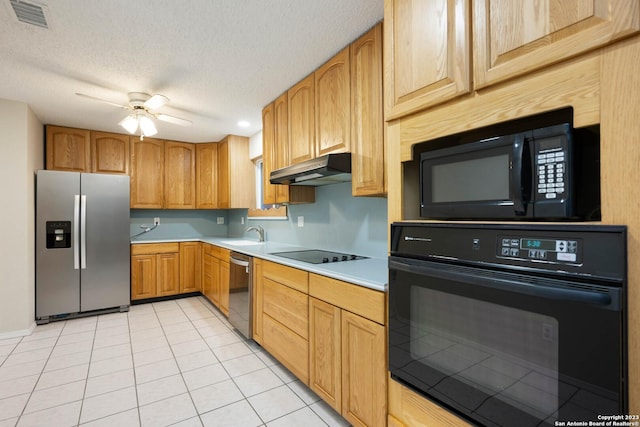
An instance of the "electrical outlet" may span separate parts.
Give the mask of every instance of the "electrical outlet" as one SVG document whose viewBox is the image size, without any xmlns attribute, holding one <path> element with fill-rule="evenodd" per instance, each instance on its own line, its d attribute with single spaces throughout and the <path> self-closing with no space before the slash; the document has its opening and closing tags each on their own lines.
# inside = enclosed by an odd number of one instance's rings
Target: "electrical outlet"
<svg viewBox="0 0 640 427">
<path fill-rule="evenodd" d="M 159 217 L 155 217 L 154 220 L 154 225 L 159 225 L 160 223 L 160 219 Z"/>
<path fill-rule="evenodd" d="M 241 217 L 241 224 L 244 225 L 245 223 L 245 218 L 243 217 Z"/>
<path fill-rule="evenodd" d="M 224 224 L 224 217 L 217 217 L 217 223 L 218 225 L 223 224 Z"/>
<path fill-rule="evenodd" d="M 302 216 L 298 216 L 297 219 L 297 223 L 298 227 L 304 227 L 304 217 Z"/>
</svg>

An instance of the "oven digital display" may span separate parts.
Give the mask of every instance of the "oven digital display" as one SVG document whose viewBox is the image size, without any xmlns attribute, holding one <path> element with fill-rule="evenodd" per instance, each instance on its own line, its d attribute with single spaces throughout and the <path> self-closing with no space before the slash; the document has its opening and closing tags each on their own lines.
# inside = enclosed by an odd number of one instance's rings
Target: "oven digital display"
<svg viewBox="0 0 640 427">
<path fill-rule="evenodd" d="M 552 251 L 556 251 L 556 240 L 532 239 L 521 239 L 521 243 L 520 248 L 523 249 L 535 249 Z"/>
</svg>

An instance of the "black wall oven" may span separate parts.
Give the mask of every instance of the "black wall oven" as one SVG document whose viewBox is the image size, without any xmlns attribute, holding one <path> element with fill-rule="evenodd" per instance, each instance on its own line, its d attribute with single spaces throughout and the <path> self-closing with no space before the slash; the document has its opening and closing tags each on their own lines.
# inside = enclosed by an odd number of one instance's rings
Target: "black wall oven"
<svg viewBox="0 0 640 427">
<path fill-rule="evenodd" d="M 389 366 L 392 378 L 477 424 L 491 426 L 525 426 L 554 425 L 556 421 L 598 421 L 598 415 L 626 414 L 627 410 L 626 357 L 626 228 L 621 226 L 430 223 L 397 223 L 392 225 L 392 243 L 389 264 Z"/>
</svg>

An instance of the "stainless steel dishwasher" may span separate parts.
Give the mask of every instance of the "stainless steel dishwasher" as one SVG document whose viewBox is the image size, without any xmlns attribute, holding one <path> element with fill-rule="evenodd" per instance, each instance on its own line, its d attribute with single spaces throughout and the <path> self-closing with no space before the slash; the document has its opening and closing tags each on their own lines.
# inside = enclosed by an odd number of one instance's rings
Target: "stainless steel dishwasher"
<svg viewBox="0 0 640 427">
<path fill-rule="evenodd" d="M 252 339 L 252 257 L 236 252 L 231 252 L 230 256 L 229 293 L 229 322 L 241 333 L 247 338 Z"/>
</svg>

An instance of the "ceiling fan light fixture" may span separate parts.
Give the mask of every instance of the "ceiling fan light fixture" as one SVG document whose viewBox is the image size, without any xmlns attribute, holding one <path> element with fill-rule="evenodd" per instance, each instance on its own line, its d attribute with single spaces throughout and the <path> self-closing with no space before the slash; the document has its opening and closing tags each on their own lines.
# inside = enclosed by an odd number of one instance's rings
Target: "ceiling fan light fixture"
<svg viewBox="0 0 640 427">
<path fill-rule="evenodd" d="M 143 135 L 146 136 L 152 136 L 158 133 L 154 123 L 153 122 L 150 118 L 145 115 L 143 115 L 139 117 L 139 124 Z"/>
<path fill-rule="evenodd" d="M 138 127 L 138 119 L 135 114 L 130 114 L 121 121 L 118 124 L 124 128 L 125 130 L 131 134 L 135 133 Z"/>
</svg>

